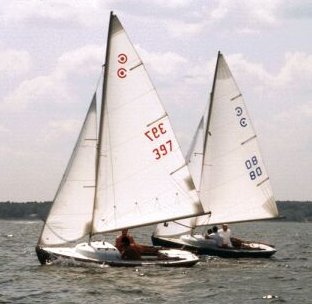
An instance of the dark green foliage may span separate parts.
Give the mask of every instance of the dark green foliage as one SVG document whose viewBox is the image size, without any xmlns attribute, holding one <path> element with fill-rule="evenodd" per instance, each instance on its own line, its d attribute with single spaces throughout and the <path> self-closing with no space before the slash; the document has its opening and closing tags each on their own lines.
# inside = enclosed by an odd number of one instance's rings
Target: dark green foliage
<svg viewBox="0 0 312 304">
<path fill-rule="evenodd" d="M 52 202 L 27 202 L 23 203 L 9 202 L 0 202 L 0 219 L 45 219 L 50 209 Z"/>
<path fill-rule="evenodd" d="M 308 201 L 303 202 L 299 201 L 278 201 L 277 204 L 279 212 L 281 217 L 284 217 L 285 220 L 290 221 L 296 221 L 301 222 L 308 221 L 312 221 L 312 202 Z"/>
<path fill-rule="evenodd" d="M 0 202 L 0 219 L 45 219 L 50 209 L 52 202 L 27 202 L 23 203 L 11 202 Z M 312 202 L 288 201 L 278 201 L 277 204 L 279 211 L 281 217 L 288 221 L 312 221 Z"/>
</svg>

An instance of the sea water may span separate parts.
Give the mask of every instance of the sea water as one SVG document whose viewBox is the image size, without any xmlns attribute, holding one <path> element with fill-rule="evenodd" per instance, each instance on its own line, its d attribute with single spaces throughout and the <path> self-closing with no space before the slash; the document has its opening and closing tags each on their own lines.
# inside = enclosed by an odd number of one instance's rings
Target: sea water
<svg viewBox="0 0 312 304">
<path fill-rule="evenodd" d="M 312 302 L 312 223 L 302 223 L 278 221 L 272 221 L 229 225 L 234 236 L 246 238 L 252 240 L 260 240 L 275 245 L 278 251 L 271 259 L 224 259 L 206 256 L 201 258 L 200 262 L 192 268 L 167 268 L 157 267 L 119 268 L 96 266 L 83 267 L 75 264 L 64 264 L 49 266 L 41 266 L 38 261 L 34 250 L 42 225 L 41 221 L 8 221 L 0 220 L 0 303 L 150 303 L 211 303 L 215 304 L 232 303 L 256 304 L 261 303 L 294 303 L 303 304 Z M 130 231 L 138 242 L 150 243 L 150 236 L 154 227 L 147 227 Z"/>
</svg>

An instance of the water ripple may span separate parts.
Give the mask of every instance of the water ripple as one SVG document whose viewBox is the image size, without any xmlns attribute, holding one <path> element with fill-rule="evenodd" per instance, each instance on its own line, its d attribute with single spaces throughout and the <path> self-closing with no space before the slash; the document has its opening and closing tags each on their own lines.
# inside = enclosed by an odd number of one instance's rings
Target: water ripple
<svg viewBox="0 0 312 304">
<path fill-rule="evenodd" d="M 312 279 L 312 247 L 310 239 L 312 234 L 312 227 L 305 225 L 303 235 L 297 236 L 298 231 L 303 231 L 303 224 L 297 223 L 271 222 L 233 225 L 232 231 L 243 237 L 249 238 L 262 237 L 261 233 L 266 236 L 266 242 L 275 244 L 278 251 L 272 259 L 224 259 L 206 256 L 202 257 L 199 263 L 192 268 L 165 268 L 153 267 L 131 268 L 115 268 L 96 265 L 88 267 L 83 267 L 76 263 L 63 263 L 53 266 L 40 266 L 35 255 L 34 249 L 41 226 L 41 222 L 0 221 L 0 303 L 11 303 L 18 304 L 39 303 L 52 304 L 59 303 L 74 304 L 113 303 L 123 304 L 136 303 L 146 303 L 150 304 L 163 303 L 175 304 L 190 303 L 220 304 L 237 303 L 251 304 L 284 303 L 297 303 L 304 304 L 311 303 L 312 293 L 310 286 Z M 136 239 L 147 242 L 152 231 L 152 227 L 134 230 Z"/>
</svg>

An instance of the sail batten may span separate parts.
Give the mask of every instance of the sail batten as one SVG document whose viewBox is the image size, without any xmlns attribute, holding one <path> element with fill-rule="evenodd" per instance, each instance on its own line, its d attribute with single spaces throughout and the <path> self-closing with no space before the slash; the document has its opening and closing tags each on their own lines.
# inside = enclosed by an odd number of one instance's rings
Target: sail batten
<svg viewBox="0 0 312 304">
<path fill-rule="evenodd" d="M 242 142 L 241 145 L 243 145 L 256 138 L 258 136 L 254 135 L 253 136 Z"/>
<path fill-rule="evenodd" d="M 233 101 L 238 98 L 242 96 L 242 95 L 240 92 L 239 94 L 231 98 L 232 102 Z"/>
<path fill-rule="evenodd" d="M 128 69 L 131 71 L 137 68 L 142 65 L 143 65 L 143 62 L 140 62 L 134 66 Z"/>
<path fill-rule="evenodd" d="M 164 113 L 162 116 L 151 122 L 147 124 L 147 127 L 150 127 L 152 125 L 165 118 L 168 116 L 167 113 Z"/>
<path fill-rule="evenodd" d="M 257 187 L 261 186 L 262 184 L 269 180 L 269 177 L 266 177 L 264 180 L 257 184 Z"/>
</svg>

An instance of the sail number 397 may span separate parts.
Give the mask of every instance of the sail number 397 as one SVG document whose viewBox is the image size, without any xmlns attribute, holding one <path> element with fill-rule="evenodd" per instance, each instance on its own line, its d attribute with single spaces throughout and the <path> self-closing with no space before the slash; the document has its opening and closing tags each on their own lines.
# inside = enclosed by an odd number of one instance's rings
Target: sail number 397
<svg viewBox="0 0 312 304">
<path fill-rule="evenodd" d="M 167 131 L 165 128 L 163 123 L 159 123 L 158 125 L 153 127 L 149 130 L 144 133 L 147 138 L 151 141 L 156 141 L 161 138 L 161 136 L 167 133 Z M 172 151 L 172 142 L 171 140 L 167 140 L 167 141 L 156 147 L 152 150 L 155 156 L 156 161 L 157 160 L 168 154 L 168 153 Z"/>
</svg>

